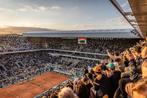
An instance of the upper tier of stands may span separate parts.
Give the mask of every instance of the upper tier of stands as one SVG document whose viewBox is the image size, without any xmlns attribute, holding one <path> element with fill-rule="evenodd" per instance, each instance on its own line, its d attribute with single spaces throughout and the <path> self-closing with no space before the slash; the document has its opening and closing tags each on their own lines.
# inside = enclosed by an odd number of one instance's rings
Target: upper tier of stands
<svg viewBox="0 0 147 98">
<path fill-rule="evenodd" d="M 113 51 L 119 50 L 122 51 L 126 48 L 128 48 L 134 45 L 136 41 L 140 40 L 138 39 L 87 39 L 87 44 L 83 45 L 79 44 L 78 43 L 77 39 L 70 39 L 52 38 L 48 38 L 41 43 L 37 43 L 29 41 L 28 38 L 20 36 L 3 36 L 1 37 L 0 38 L 0 52 L 20 51 L 28 50 L 41 49 L 57 49 L 73 51 L 87 52 L 100 53 L 104 54 L 107 52 L 104 50 L 109 49 L 110 49 Z"/>
</svg>

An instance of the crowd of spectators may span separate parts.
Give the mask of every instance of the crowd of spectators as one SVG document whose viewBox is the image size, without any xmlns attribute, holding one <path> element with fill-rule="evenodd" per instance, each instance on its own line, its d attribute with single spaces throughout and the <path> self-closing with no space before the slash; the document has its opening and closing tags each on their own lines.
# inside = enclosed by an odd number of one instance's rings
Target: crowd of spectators
<svg viewBox="0 0 147 98">
<path fill-rule="evenodd" d="M 4 36 L 0 36 L 0 52 L 17 51 L 29 50 L 38 49 L 43 49 L 48 48 L 66 50 L 78 51 L 87 52 L 102 53 L 106 53 L 105 49 L 110 49 L 114 51 L 118 51 L 116 50 L 123 51 L 125 49 L 130 47 L 133 46 L 138 39 L 101 39 L 103 38 L 95 39 L 87 39 L 87 44 L 78 44 L 78 39 L 70 39 L 54 38 L 42 39 L 43 41 L 39 43 L 35 42 L 32 42 L 32 40 L 29 40 L 25 37 L 18 35 L 6 35 Z"/>
<path fill-rule="evenodd" d="M 49 51 L 37 51 L 35 52 L 25 52 L 15 53 L 1 54 L 0 57 L 0 87 L 2 87 L 9 86 L 7 85 L 18 83 L 16 82 L 27 80 L 32 78 L 36 75 L 40 74 L 47 71 L 51 71 L 51 69 L 57 70 L 69 73 L 71 73 L 71 75 L 76 76 L 83 74 L 78 72 L 82 72 L 82 68 L 85 66 L 89 65 L 93 63 L 96 63 L 96 61 L 88 60 L 81 60 L 69 58 L 58 56 L 49 55 L 48 52 Z"/>
<path fill-rule="evenodd" d="M 106 49 L 109 49 L 113 51 L 118 51 L 118 50 L 122 52 L 123 50 L 124 52 L 124 49 L 131 47 L 134 45 L 135 45 L 135 44 L 138 39 L 87 39 L 87 44 L 78 44 L 78 43 L 77 39 L 50 39 L 46 42 L 48 42 L 48 46 L 49 48 L 58 49 L 77 51 L 88 52 L 101 53 L 105 54 L 103 53 L 106 53 Z"/>
<path fill-rule="evenodd" d="M 109 57 L 107 60 L 103 60 L 102 62 L 98 64 L 93 67 L 89 66 L 86 68 L 84 68 L 84 75 L 69 82 L 65 84 L 56 90 L 53 91 L 47 95 L 41 97 L 44 98 L 147 98 L 147 42 L 143 41 L 132 47 L 127 49 L 121 53 L 115 52 L 110 52 L 110 50 L 106 50 Z"/>
<path fill-rule="evenodd" d="M 45 53 L 44 56 L 40 56 L 40 55 L 44 55 L 40 52 L 34 52 L 30 53 L 26 53 L 10 54 L 5 54 L 0 55 L 0 87 L 4 87 L 10 84 L 13 84 L 19 81 L 27 80 L 36 75 L 42 72 L 43 70 L 43 73 L 46 69 L 47 71 L 47 66 L 45 66 L 48 61 L 45 56 Z M 42 69 L 44 68 L 45 70 Z"/>
<path fill-rule="evenodd" d="M 30 42 L 24 37 L 17 35 L 2 35 L 4 36 L 0 36 L 0 52 L 16 51 L 18 51 L 29 50 L 34 49 L 38 47 L 34 45 Z"/>
<path fill-rule="evenodd" d="M 46 48 L 60 49 L 76 51 L 90 52 L 103 53 L 108 53 L 109 58 L 105 59 L 100 62 L 91 60 L 85 60 L 69 58 L 61 56 L 53 55 L 49 55 L 49 51 L 27 52 L 20 53 L 16 53 L 0 54 L 0 87 L 4 87 L 10 84 L 13 84 L 17 82 L 30 79 L 36 75 L 40 74 L 46 71 L 50 71 L 52 67 L 54 70 L 59 70 L 64 72 L 71 73 L 75 76 L 78 76 L 72 81 L 70 81 L 60 88 L 51 93 L 50 93 L 42 98 L 129 98 L 147 98 L 147 59 L 146 61 L 147 55 L 147 41 L 141 41 L 135 45 L 135 39 L 130 39 L 132 40 L 126 39 L 89 39 L 87 44 L 77 44 L 77 40 L 65 39 L 59 40 L 52 40 L 47 43 L 48 44 Z M 23 37 L 1 37 L 0 40 L 1 41 L 0 46 L 0 52 L 13 51 L 35 49 L 37 49 L 37 47 L 29 42 Z M 82 72 L 82 76 L 77 72 Z M 80 54 L 78 54 L 71 54 L 76 56 Z"/>
</svg>

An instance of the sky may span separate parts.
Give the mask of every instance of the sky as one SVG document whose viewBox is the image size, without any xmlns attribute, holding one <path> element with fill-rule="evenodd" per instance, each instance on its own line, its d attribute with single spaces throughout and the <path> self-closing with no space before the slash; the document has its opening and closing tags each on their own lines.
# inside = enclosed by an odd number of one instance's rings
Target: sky
<svg viewBox="0 0 147 98">
<path fill-rule="evenodd" d="M 119 29 L 132 28 L 123 17 L 111 3 L 109 0 L 0 0 L 0 27 L 13 26 L 37 27 L 39 27 L 52 29 L 69 30 L 90 29 Z M 127 3 L 126 0 L 118 0 L 121 5 L 127 9 L 129 9 L 126 7 Z"/>
</svg>

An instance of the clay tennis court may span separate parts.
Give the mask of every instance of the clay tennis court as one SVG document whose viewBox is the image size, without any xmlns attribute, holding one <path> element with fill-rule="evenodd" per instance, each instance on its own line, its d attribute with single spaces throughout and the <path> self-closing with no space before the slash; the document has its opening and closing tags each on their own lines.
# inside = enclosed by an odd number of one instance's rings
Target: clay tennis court
<svg viewBox="0 0 147 98">
<path fill-rule="evenodd" d="M 6 87 L 7 88 L 0 88 L 0 98 L 32 98 L 37 95 L 40 94 L 40 93 L 45 91 L 54 86 L 59 84 L 64 81 L 68 79 L 68 77 L 64 75 L 59 74 L 54 72 L 47 72 L 49 73 L 45 73 L 39 76 L 37 76 L 33 79 L 29 81 L 21 83 L 20 83 Z"/>
</svg>

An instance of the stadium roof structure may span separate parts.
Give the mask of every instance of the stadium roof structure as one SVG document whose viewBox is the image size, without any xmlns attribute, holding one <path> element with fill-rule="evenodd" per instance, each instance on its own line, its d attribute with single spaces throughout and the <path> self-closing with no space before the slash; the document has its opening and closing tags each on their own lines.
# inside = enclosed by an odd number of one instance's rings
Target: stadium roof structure
<svg viewBox="0 0 147 98">
<path fill-rule="evenodd" d="M 74 30 L 58 31 L 39 31 L 27 32 L 23 33 L 23 36 L 26 37 L 43 37 L 58 38 L 76 38 L 80 37 L 93 38 L 139 38 L 139 36 L 135 35 L 137 33 L 131 29 L 113 29 L 111 30 Z"/>
<path fill-rule="evenodd" d="M 112 3 L 124 17 L 137 32 L 138 30 L 139 35 L 143 38 L 146 38 L 147 36 L 147 0 L 125 0 L 128 1 L 128 6 L 129 4 L 132 11 L 130 12 L 126 12 L 122 6 L 118 3 L 118 0 L 110 0 Z M 130 17 L 132 17 L 135 19 L 130 19 Z"/>
</svg>

